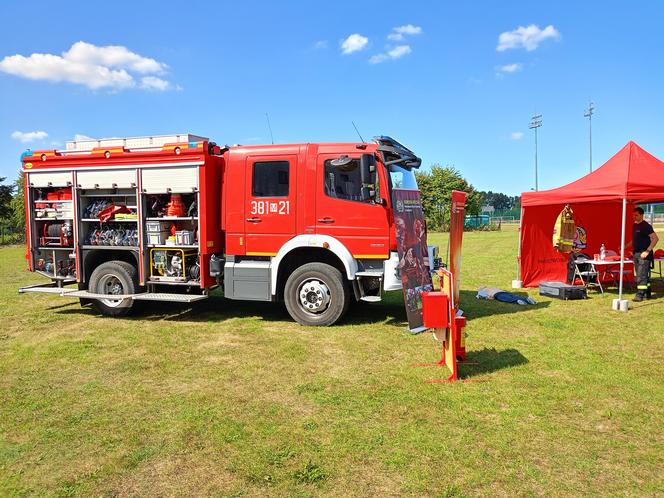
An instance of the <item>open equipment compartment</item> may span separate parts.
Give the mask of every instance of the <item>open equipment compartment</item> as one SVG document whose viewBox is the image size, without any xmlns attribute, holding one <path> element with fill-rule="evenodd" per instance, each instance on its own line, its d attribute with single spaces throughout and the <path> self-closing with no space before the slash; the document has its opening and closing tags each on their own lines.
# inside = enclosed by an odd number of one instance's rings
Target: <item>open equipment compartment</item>
<svg viewBox="0 0 664 498">
<path fill-rule="evenodd" d="M 74 205 L 71 173 L 31 172 L 26 178 L 26 210 L 29 250 L 26 256 L 31 269 L 59 283 L 76 281 L 76 268 L 74 234 Z"/>
<path fill-rule="evenodd" d="M 201 232 L 198 211 L 201 193 L 199 188 L 202 171 L 197 167 L 175 167 L 142 170 L 142 189 L 145 218 L 145 246 L 149 253 L 147 275 L 147 287 L 169 283 L 175 285 L 201 286 L 201 260 L 199 238 Z"/>
<path fill-rule="evenodd" d="M 79 291 L 66 290 L 67 296 L 99 299 L 94 292 L 87 291 L 91 275 L 104 262 L 119 261 L 136 268 L 138 296 L 155 295 L 155 300 L 178 301 L 174 296 L 184 292 L 204 295 L 218 283 L 209 273 L 209 260 L 212 254 L 222 252 L 222 237 L 220 232 L 221 180 L 222 157 L 220 148 L 209 144 L 206 139 L 192 135 L 180 135 L 69 142 L 63 151 L 37 151 L 23 156 L 26 183 L 26 216 L 28 220 L 28 250 L 26 256 L 31 271 L 36 271 L 51 279 L 53 285 L 78 284 Z M 200 204 L 219 207 L 209 209 L 209 215 L 199 219 Z M 161 263 L 157 268 L 152 265 L 152 250 Z M 34 286 L 30 292 L 39 292 L 39 286 Z M 164 286 L 175 286 L 166 291 Z"/>
<path fill-rule="evenodd" d="M 116 246 L 131 247 L 138 250 L 138 211 L 136 187 L 132 188 L 90 189 L 78 189 L 79 201 L 79 217 L 82 248 L 87 249 L 99 248 L 101 246 Z"/>
</svg>

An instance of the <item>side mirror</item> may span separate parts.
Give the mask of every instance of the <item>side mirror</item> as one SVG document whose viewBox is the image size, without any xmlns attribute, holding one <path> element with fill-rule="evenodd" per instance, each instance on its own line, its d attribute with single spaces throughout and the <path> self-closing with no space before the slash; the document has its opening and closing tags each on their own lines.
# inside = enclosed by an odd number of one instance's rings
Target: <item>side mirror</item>
<svg viewBox="0 0 664 498">
<path fill-rule="evenodd" d="M 371 154 L 363 154 L 360 159 L 360 164 L 361 178 L 363 185 L 375 185 L 376 170 L 375 161 L 375 157 Z"/>
<path fill-rule="evenodd" d="M 375 189 L 376 179 L 376 168 L 375 157 L 371 154 L 363 154 L 360 159 L 360 170 L 362 185 L 362 189 L 361 194 L 364 201 L 374 200 L 376 193 Z"/>
</svg>

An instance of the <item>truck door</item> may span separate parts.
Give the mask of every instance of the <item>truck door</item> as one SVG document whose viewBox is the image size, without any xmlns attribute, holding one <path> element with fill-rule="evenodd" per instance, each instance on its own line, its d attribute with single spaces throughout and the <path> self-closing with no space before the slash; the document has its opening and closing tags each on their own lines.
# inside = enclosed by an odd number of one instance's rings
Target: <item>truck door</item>
<svg viewBox="0 0 664 498">
<path fill-rule="evenodd" d="M 259 155 L 246 157 L 245 176 L 246 180 L 245 221 L 246 254 L 250 256 L 274 256 L 282 245 L 295 235 L 296 229 L 296 187 L 297 155 Z"/>
<path fill-rule="evenodd" d="M 380 203 L 373 200 L 362 200 L 362 183 L 360 167 L 360 154 L 350 156 L 351 161 L 340 167 L 334 166 L 333 161 L 340 159 L 338 154 L 319 154 L 317 161 L 316 198 L 316 233 L 330 235 L 342 242 L 356 259 L 387 259 L 389 255 L 389 226 L 387 209 Z M 383 190 L 381 196 L 385 195 L 387 186 L 379 181 L 379 188 Z"/>
</svg>

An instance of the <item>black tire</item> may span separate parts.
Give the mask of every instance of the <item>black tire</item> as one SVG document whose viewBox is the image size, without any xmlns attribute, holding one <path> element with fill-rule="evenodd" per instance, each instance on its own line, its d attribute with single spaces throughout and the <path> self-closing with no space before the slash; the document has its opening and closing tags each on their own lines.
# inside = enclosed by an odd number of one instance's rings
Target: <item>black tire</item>
<svg viewBox="0 0 664 498">
<path fill-rule="evenodd" d="M 291 317 L 301 325 L 314 326 L 328 326 L 337 323 L 344 315 L 348 309 L 350 298 L 350 289 L 341 272 L 332 266 L 322 263 L 309 263 L 297 268 L 289 277 L 284 288 L 284 298 L 287 309 Z"/>
<path fill-rule="evenodd" d="M 130 264 L 122 261 L 111 261 L 102 264 L 95 269 L 90 278 L 88 291 L 97 294 L 135 294 L 138 287 L 136 268 Z M 101 300 L 95 299 L 92 304 L 98 312 L 106 316 L 118 317 L 127 315 L 134 308 L 132 299 L 116 300 Z"/>
</svg>

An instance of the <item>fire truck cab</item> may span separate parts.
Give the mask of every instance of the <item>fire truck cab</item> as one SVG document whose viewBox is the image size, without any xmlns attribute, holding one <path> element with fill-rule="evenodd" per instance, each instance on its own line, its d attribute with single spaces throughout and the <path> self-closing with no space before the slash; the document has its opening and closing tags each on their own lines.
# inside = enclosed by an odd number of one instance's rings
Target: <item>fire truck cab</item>
<svg viewBox="0 0 664 498">
<path fill-rule="evenodd" d="M 376 137 L 372 143 L 314 143 L 221 147 L 203 137 L 185 134 L 177 135 L 68 142 L 65 150 L 29 151 L 22 156 L 26 190 L 27 254 L 29 269 L 50 278 L 50 283 L 23 288 L 20 292 L 51 292 L 92 305 L 104 315 L 120 316 L 130 312 L 136 301 L 193 302 L 205 298 L 219 285 L 226 299 L 269 301 L 283 300 L 291 317 L 304 325 L 331 325 L 341 319 L 352 300 L 379 301 L 383 292 L 402 289 L 393 212 L 392 188 L 417 189 L 414 172 L 421 162 L 410 150 L 389 137 Z M 430 259 L 436 258 L 436 250 L 430 248 Z"/>
</svg>

